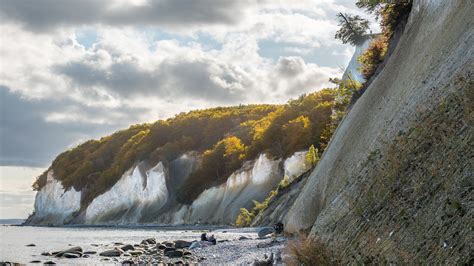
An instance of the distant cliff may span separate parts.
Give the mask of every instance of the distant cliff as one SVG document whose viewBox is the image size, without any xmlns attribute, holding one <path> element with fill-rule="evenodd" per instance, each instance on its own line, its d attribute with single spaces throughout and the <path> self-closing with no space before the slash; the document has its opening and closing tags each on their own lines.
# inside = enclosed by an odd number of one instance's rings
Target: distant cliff
<svg viewBox="0 0 474 266">
<path fill-rule="evenodd" d="M 66 224 L 139 224 L 144 223 L 167 224 L 209 223 L 214 224 L 233 224 L 241 208 L 251 208 L 254 201 L 262 201 L 279 183 L 287 175 L 296 175 L 305 170 L 304 155 L 309 146 L 314 145 L 322 152 L 329 139 L 332 111 L 337 93 L 337 89 L 324 90 L 303 96 L 284 105 L 253 105 L 197 110 L 151 124 L 135 125 L 98 140 L 91 140 L 61 154 L 55 159 L 49 169 L 36 180 L 33 187 L 38 191 L 35 202 L 35 211 L 25 223 L 30 224 L 61 225 Z"/>
</svg>

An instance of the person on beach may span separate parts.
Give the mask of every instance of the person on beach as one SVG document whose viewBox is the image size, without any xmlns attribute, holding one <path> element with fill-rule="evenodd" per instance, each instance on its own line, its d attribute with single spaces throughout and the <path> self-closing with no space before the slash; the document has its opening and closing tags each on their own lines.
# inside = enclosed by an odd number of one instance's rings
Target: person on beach
<svg viewBox="0 0 474 266">
<path fill-rule="evenodd" d="M 211 235 L 208 239 L 207 237 L 207 241 L 212 243 L 214 245 L 218 244 L 217 243 L 216 239 L 215 239 L 214 235 Z"/>
</svg>

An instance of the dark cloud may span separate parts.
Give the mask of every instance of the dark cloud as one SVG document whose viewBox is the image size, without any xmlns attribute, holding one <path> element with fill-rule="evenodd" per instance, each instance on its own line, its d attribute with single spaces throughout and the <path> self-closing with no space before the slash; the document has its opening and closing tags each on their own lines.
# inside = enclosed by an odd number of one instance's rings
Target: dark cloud
<svg viewBox="0 0 474 266">
<path fill-rule="evenodd" d="M 53 100 L 31 101 L 22 98 L 16 94 L 10 92 L 7 87 L 0 86 L 0 165 L 10 165 L 39 166 L 43 167 L 47 166 L 56 155 L 63 151 L 70 145 L 81 139 L 97 138 L 121 128 L 127 127 L 136 117 L 132 116 L 138 112 L 144 112 L 140 109 L 134 110 L 123 108 L 123 113 L 130 115 L 129 119 L 124 119 L 121 121 L 116 121 L 112 120 L 113 124 L 101 124 L 89 123 L 86 121 L 74 121 L 58 123 L 54 122 L 47 122 L 45 119 L 46 114 L 53 111 L 56 112 L 73 107 L 86 116 L 91 117 L 103 115 L 107 110 L 96 108 L 87 107 L 71 102 Z"/>
<path fill-rule="evenodd" d="M 142 26 L 153 26 L 184 27 L 215 24 L 234 24 L 243 18 L 246 9 L 251 5 L 249 1 L 221 0 L 149 0 L 143 5 L 123 5 L 113 6 L 121 1 L 73 0 L 0 0 L 0 16 L 22 24 L 27 28 L 33 31 L 46 31 L 59 26 L 72 26 L 96 24 Z"/>
<path fill-rule="evenodd" d="M 150 70 L 141 68 L 135 61 L 117 61 L 104 68 L 100 67 L 86 59 L 82 61 L 71 62 L 64 65 L 54 66 L 56 73 L 66 76 L 75 84 L 84 88 L 97 86 L 105 88 L 110 93 L 119 97 L 142 96 L 150 96 L 175 99 L 201 99 L 209 102 L 226 103 L 234 103 L 245 98 L 245 90 L 239 89 L 250 82 L 242 78 L 233 67 L 223 64 L 219 64 L 205 59 L 201 60 L 166 60 L 154 69 Z"/>
</svg>

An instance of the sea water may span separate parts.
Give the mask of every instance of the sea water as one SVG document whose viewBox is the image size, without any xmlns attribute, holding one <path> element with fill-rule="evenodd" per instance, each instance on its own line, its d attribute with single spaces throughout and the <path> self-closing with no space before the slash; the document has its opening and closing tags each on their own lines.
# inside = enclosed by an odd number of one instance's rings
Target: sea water
<svg viewBox="0 0 474 266">
<path fill-rule="evenodd" d="M 139 244 L 143 239 L 154 238 L 160 242 L 180 239 L 189 241 L 198 240 L 203 230 L 219 230 L 215 227 L 149 227 L 41 227 L 4 225 L 0 227 L 0 261 L 5 261 L 21 263 L 28 263 L 32 261 L 38 260 L 42 262 L 51 261 L 61 264 L 109 264 L 114 262 L 113 260 L 105 261 L 98 254 L 99 252 L 114 248 L 114 243 L 135 244 Z M 88 258 L 71 259 L 61 258 L 56 258 L 49 256 L 42 256 L 41 253 L 59 251 L 73 246 L 78 246 L 82 247 L 83 251 L 95 251 L 98 253 Z M 36 246 L 30 247 L 26 246 L 33 243 Z M 125 259 L 121 257 L 118 262 Z"/>
</svg>

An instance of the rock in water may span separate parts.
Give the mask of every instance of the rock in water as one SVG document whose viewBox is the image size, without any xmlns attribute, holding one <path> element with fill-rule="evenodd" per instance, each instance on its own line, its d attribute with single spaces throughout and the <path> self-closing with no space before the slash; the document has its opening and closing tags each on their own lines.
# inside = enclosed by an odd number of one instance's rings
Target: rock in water
<svg viewBox="0 0 474 266">
<path fill-rule="evenodd" d="M 61 256 L 61 257 L 66 258 L 80 258 L 81 256 L 80 254 L 74 253 L 63 253 Z"/>
<path fill-rule="evenodd" d="M 191 246 L 192 242 L 181 240 L 178 240 L 174 241 L 174 246 L 177 248 L 187 248 Z"/>
<path fill-rule="evenodd" d="M 119 248 L 124 251 L 133 250 L 135 249 L 132 245 L 128 244 L 126 245 L 124 245 Z"/>
<path fill-rule="evenodd" d="M 37 245 L 33 244 L 30 244 L 26 245 L 26 247 L 35 247 Z"/>
<path fill-rule="evenodd" d="M 264 227 L 258 231 L 258 235 L 260 238 L 270 234 L 274 232 L 274 229 L 271 227 Z"/>
<path fill-rule="evenodd" d="M 117 250 L 109 250 L 99 253 L 100 256 L 109 257 L 119 257 L 121 254 L 121 252 Z"/>
<path fill-rule="evenodd" d="M 82 256 L 82 251 L 83 251 L 81 247 L 77 246 L 68 249 L 57 252 L 55 252 L 51 253 L 57 257 L 61 257 L 66 253 L 76 254 Z"/>
</svg>

